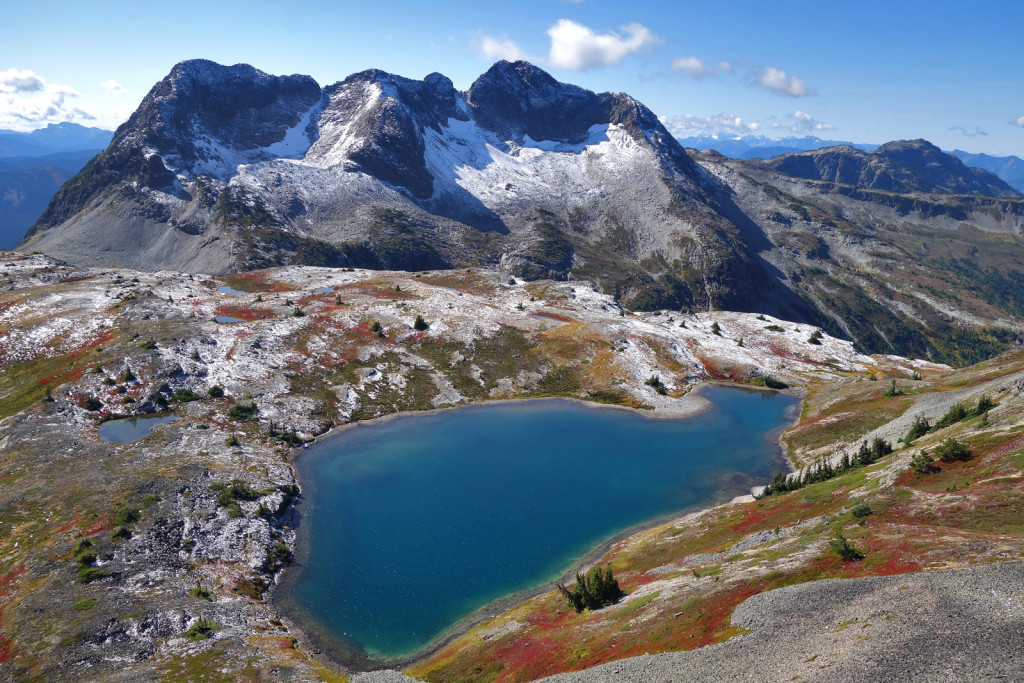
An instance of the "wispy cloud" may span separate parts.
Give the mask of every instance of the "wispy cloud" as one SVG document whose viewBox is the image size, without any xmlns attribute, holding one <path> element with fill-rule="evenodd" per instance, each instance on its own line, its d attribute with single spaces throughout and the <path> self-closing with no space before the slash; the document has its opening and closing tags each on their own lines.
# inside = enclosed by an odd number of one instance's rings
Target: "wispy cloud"
<svg viewBox="0 0 1024 683">
<path fill-rule="evenodd" d="M 699 80 L 709 76 L 716 76 L 716 70 L 710 67 L 701 59 L 695 55 L 683 56 L 672 58 L 671 65 L 672 70 L 681 72 Z"/>
<path fill-rule="evenodd" d="M 747 121 L 742 118 L 731 113 L 720 113 L 709 117 L 700 117 L 688 114 L 669 118 L 662 116 L 662 122 L 673 135 L 680 138 L 706 135 L 717 136 L 723 135 L 730 136 L 748 135 L 757 132 L 762 127 L 757 122 Z"/>
<path fill-rule="evenodd" d="M 764 66 L 756 76 L 756 83 L 762 87 L 777 94 L 785 95 L 793 97 L 802 97 L 813 93 L 804 79 L 794 76 L 788 76 L 785 71 L 771 66 Z"/>
<path fill-rule="evenodd" d="M 503 60 L 513 61 L 524 60 L 533 61 L 530 56 L 520 49 L 516 43 L 507 37 L 497 38 L 482 33 L 473 40 L 473 48 L 484 57 L 493 60 Z"/>
<path fill-rule="evenodd" d="M 0 73 L 0 92 L 9 93 L 24 93 L 39 92 L 45 89 L 45 81 L 33 72 L 26 70 L 22 71 L 12 68 Z"/>
<path fill-rule="evenodd" d="M 969 129 L 963 126 L 953 126 L 948 129 L 952 131 L 957 131 L 968 137 L 975 137 L 988 135 L 987 131 L 978 126 L 974 126 L 973 129 Z"/>
<path fill-rule="evenodd" d="M 567 19 L 561 19 L 548 29 L 547 33 L 551 40 L 549 63 L 552 67 L 583 71 L 616 64 L 629 55 L 662 42 L 661 38 L 640 23 L 630 23 L 620 28 L 624 35 L 614 32 L 597 34 L 590 28 Z"/>
<path fill-rule="evenodd" d="M 785 71 L 773 66 L 759 66 L 744 59 L 734 61 L 722 60 L 717 62 L 712 66 L 695 54 L 685 56 L 677 56 L 671 60 L 672 71 L 680 72 L 699 80 L 706 78 L 740 73 L 748 83 L 768 90 L 777 94 L 793 97 L 802 97 L 815 93 L 803 78 L 788 75 Z"/>
<path fill-rule="evenodd" d="M 112 94 L 122 94 L 128 92 L 125 87 L 115 80 L 108 80 L 98 84 L 103 88 Z"/>
<path fill-rule="evenodd" d="M 1022 116 L 1010 122 L 1009 122 L 1012 126 L 1013 125 L 1024 128 L 1024 116 Z"/>
</svg>

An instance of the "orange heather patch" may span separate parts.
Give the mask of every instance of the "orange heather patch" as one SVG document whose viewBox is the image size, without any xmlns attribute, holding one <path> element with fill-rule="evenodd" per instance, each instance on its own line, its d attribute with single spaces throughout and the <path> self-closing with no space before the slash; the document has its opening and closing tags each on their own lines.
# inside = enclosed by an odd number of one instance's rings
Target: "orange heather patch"
<svg viewBox="0 0 1024 683">
<path fill-rule="evenodd" d="M 439 287 L 451 289 L 478 296 L 491 296 L 495 294 L 496 288 L 489 281 L 482 277 L 474 274 L 456 272 L 449 274 L 421 279 L 424 283 Z"/>
<path fill-rule="evenodd" d="M 744 511 L 743 518 L 741 522 L 731 527 L 732 532 L 737 532 L 746 533 L 755 525 L 768 519 L 771 515 L 772 510 L 763 511 L 750 507 Z"/>
<path fill-rule="evenodd" d="M 707 374 L 713 379 L 724 380 L 740 381 L 745 378 L 739 368 L 732 366 L 723 369 L 720 364 L 713 359 L 696 356 L 703 366 Z"/>
<path fill-rule="evenodd" d="M 548 309 L 541 309 L 530 314 L 531 315 L 547 318 L 557 321 L 568 323 L 572 322 L 576 322 L 575 319 L 569 317 L 555 312 Z"/>
<path fill-rule="evenodd" d="M 108 342 L 113 338 L 114 334 L 113 330 L 106 330 L 99 333 L 91 340 L 81 347 L 83 349 L 92 349 Z"/>
<path fill-rule="evenodd" d="M 83 534 L 85 536 L 91 536 L 114 528 L 109 515 L 105 514 L 98 519 L 86 528 Z"/>
<path fill-rule="evenodd" d="M 407 300 L 417 298 L 415 295 L 405 291 L 396 291 L 393 287 L 389 287 L 377 282 L 357 282 L 341 286 L 338 291 L 343 291 L 351 293 L 364 295 L 378 299 L 389 300 Z"/>
<path fill-rule="evenodd" d="M 6 588 L 15 581 L 27 571 L 26 567 L 24 563 L 18 563 L 2 577 L 0 577 L 0 589 L 4 589 L 3 593 L 0 594 L 6 594 Z"/>
<path fill-rule="evenodd" d="M 251 321 L 269 318 L 273 316 L 273 312 L 267 309 L 254 307 L 243 304 L 219 304 L 214 311 L 214 316 L 226 316 L 236 318 L 247 321 Z"/>
</svg>

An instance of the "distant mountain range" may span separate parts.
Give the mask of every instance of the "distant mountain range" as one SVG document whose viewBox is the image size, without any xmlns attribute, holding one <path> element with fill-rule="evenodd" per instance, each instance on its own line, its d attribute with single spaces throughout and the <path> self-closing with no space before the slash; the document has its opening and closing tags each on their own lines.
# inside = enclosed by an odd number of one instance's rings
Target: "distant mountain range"
<svg viewBox="0 0 1024 683">
<path fill-rule="evenodd" d="M 768 159 L 788 153 L 816 150 L 829 147 L 847 146 L 866 151 L 878 150 L 879 145 L 822 139 L 814 136 L 774 139 L 763 136 L 704 135 L 678 139 L 684 147 L 700 150 L 713 150 L 734 159 Z M 1014 156 L 1001 157 L 984 154 L 974 154 L 958 150 L 948 152 L 963 161 L 967 166 L 984 170 L 995 174 L 1017 191 L 1024 192 L 1024 159 Z"/>
<path fill-rule="evenodd" d="M 57 124 L 50 124 L 44 128 L 28 132 L 22 132 L 0 129 L 0 158 L 21 157 L 38 157 L 58 153 L 102 149 L 108 145 L 113 135 L 111 131 L 66 122 Z"/>
<path fill-rule="evenodd" d="M 72 123 L 60 123 L 27 133 L 0 129 L 0 249 L 13 249 L 24 237 L 27 231 L 44 210 L 55 192 L 93 157 L 108 145 L 113 135 L 111 131 L 86 127 Z"/>
<path fill-rule="evenodd" d="M 1024 327 L 1024 239 L 1024 198 L 995 175 L 972 168 L 923 140 L 895 141 L 869 151 L 846 144 L 804 151 L 827 141 L 808 137 L 769 160 L 732 160 L 712 150 L 687 152 L 647 107 L 625 94 L 591 92 L 559 81 L 527 62 L 497 62 L 463 92 L 439 73 L 418 81 L 372 69 L 323 88 L 308 76 L 272 76 L 247 65 L 226 66 L 196 59 L 178 64 L 156 84 L 105 150 L 59 190 L 21 245 L 78 265 L 223 273 L 289 264 L 419 270 L 482 265 L 528 279 L 588 280 L 630 309 L 755 311 L 817 324 L 871 352 L 896 352 L 956 363 L 969 362 L 1006 348 Z"/>
</svg>

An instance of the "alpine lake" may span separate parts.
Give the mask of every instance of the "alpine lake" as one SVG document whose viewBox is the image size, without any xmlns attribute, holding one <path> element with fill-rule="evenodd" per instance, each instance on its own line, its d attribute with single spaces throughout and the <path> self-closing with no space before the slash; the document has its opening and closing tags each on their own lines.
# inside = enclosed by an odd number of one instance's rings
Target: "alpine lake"
<svg viewBox="0 0 1024 683">
<path fill-rule="evenodd" d="M 799 400 L 787 395 L 705 385 L 698 393 L 711 405 L 697 415 L 678 419 L 649 418 L 640 413 L 557 399 L 506 402 L 396 418 L 347 428 L 302 450 L 296 462 L 304 493 L 297 503 L 299 546 L 296 560 L 284 573 L 274 603 L 336 658 L 365 665 L 407 661 L 474 619 L 498 613 L 495 601 L 544 589 L 574 571 L 586 559 L 595 560 L 611 539 L 682 513 L 721 503 L 744 494 L 785 467 L 777 436 L 795 417 Z"/>
</svg>

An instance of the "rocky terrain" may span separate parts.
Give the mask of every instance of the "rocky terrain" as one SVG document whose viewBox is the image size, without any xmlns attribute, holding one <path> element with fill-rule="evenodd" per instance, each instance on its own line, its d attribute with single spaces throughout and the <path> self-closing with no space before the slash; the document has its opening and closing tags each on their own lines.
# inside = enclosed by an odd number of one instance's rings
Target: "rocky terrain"
<svg viewBox="0 0 1024 683">
<path fill-rule="evenodd" d="M 224 66 L 195 59 L 176 65 L 117 132 L 110 146 L 58 192 L 22 245 L 77 265 L 221 274 L 288 264 L 406 270 L 472 267 L 502 270 L 522 279 L 587 280 L 631 310 L 726 310 L 755 312 L 820 326 L 872 353 L 898 353 L 958 365 L 977 362 L 1011 346 L 1021 329 L 1024 198 L 997 177 L 969 166 L 922 140 L 891 142 L 870 153 L 846 145 L 759 161 L 728 160 L 714 152 L 685 151 L 649 109 L 624 93 L 595 93 L 561 82 L 527 62 L 497 62 L 462 93 L 441 73 L 414 80 L 372 69 L 323 88 L 306 76 L 272 76 L 246 65 Z"/>
<path fill-rule="evenodd" d="M 275 611 L 268 597 L 296 542 L 290 503 L 302 492 L 290 465 L 302 442 L 350 420 L 504 398 L 567 396 L 671 415 L 687 410 L 689 390 L 709 378 L 758 386 L 787 384 L 808 395 L 801 421 L 786 437 L 794 463 L 809 463 L 872 434 L 888 434 L 917 409 L 933 420 L 951 404 L 990 394 L 997 402 L 981 428 L 976 419 L 963 425 L 976 456 L 971 462 L 907 480 L 906 463 L 914 448 L 839 479 L 788 494 L 693 515 L 619 543 L 608 557 L 629 594 L 622 606 L 575 618 L 560 608 L 557 596 L 549 592 L 483 625 L 411 670 L 432 681 L 472 676 L 475 670 L 521 680 L 658 649 L 683 649 L 727 638 L 730 609 L 754 592 L 809 579 L 893 573 L 1020 557 L 1019 518 L 1006 507 L 1019 498 L 1019 354 L 965 370 L 892 356 L 867 356 L 813 327 L 753 313 L 632 312 L 587 282 L 526 281 L 507 274 L 475 270 L 396 272 L 288 267 L 218 278 L 193 274 L 74 268 L 40 255 L 6 253 L 0 267 L 0 569 L 0 677 L 17 680 L 252 679 L 334 680 L 336 669 Z M 828 560 L 824 537 L 859 497 L 869 499 L 876 513 L 846 533 L 870 551 L 862 564 Z M 171 412 L 178 417 L 138 441 L 120 446 L 100 439 L 97 428 L 107 419 Z M 539 648 L 538 629 L 565 631 L 559 648 Z M 884 399 L 890 375 L 906 393 Z M 946 522 L 935 506 L 966 511 Z M 664 395 L 645 382 L 653 375 L 663 380 Z M 581 636 L 606 645 L 579 650 Z M 613 649 L 607 633 L 626 635 Z"/>
</svg>

